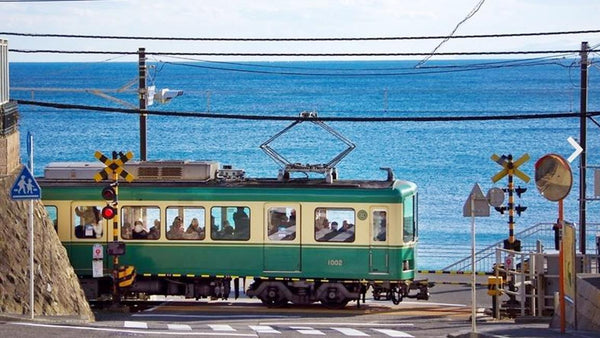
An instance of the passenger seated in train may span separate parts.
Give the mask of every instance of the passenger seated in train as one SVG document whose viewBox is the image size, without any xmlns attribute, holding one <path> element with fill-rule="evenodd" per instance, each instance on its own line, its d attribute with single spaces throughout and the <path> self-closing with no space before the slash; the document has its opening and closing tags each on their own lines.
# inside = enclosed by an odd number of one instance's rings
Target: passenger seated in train
<svg viewBox="0 0 600 338">
<path fill-rule="evenodd" d="M 132 237 L 132 233 L 133 229 L 132 225 L 128 222 L 125 222 L 122 227 L 121 230 L 121 237 L 124 239 L 131 239 Z"/>
<path fill-rule="evenodd" d="M 326 211 L 322 209 L 317 209 L 316 212 L 317 216 L 315 222 L 315 231 L 317 231 L 328 228 L 330 227 L 329 221 L 326 216 Z"/>
<path fill-rule="evenodd" d="M 186 230 L 184 234 L 184 238 L 187 239 L 203 239 L 204 237 L 204 229 L 200 227 L 200 226 L 199 222 L 197 218 L 193 218 L 190 224 Z"/>
<path fill-rule="evenodd" d="M 79 216 L 79 222 L 80 224 L 75 227 L 75 236 L 78 238 L 98 238 L 102 237 L 103 230 L 102 227 L 102 222 L 100 216 L 100 212 L 97 207 L 93 206 L 79 206 L 74 209 L 76 215 Z"/>
<path fill-rule="evenodd" d="M 146 228 L 146 227 L 141 219 L 135 221 L 132 233 L 132 239 L 147 239 L 149 231 Z"/>
<path fill-rule="evenodd" d="M 228 220 L 223 221 L 223 222 L 221 230 L 219 232 L 219 238 L 224 239 L 232 239 L 233 237 L 234 229 L 230 224 Z"/>
<path fill-rule="evenodd" d="M 176 216 L 173 221 L 171 226 L 166 235 L 168 239 L 183 239 L 184 232 L 183 225 L 183 221 L 180 216 Z"/>
<path fill-rule="evenodd" d="M 159 239 L 160 237 L 160 221 L 157 219 L 155 219 L 154 222 L 153 227 L 150 228 L 148 234 L 148 239 Z"/>
</svg>

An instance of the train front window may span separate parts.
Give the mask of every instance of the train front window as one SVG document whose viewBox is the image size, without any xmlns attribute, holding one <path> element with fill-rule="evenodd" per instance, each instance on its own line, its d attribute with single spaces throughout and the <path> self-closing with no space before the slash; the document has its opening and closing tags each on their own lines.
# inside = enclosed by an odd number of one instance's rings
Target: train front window
<svg viewBox="0 0 600 338">
<path fill-rule="evenodd" d="M 250 237 L 250 208 L 243 206 L 219 206 L 211 208 L 211 239 L 218 240 L 248 240 Z"/>
<path fill-rule="evenodd" d="M 372 216 L 373 223 L 372 226 L 373 241 L 385 242 L 387 238 L 387 230 L 388 226 L 387 215 L 387 210 L 374 210 Z"/>
<path fill-rule="evenodd" d="M 268 209 L 268 221 L 267 228 L 269 241 L 290 241 L 296 239 L 296 209 L 289 207 L 273 207 Z"/>
<path fill-rule="evenodd" d="M 104 221 L 102 219 L 100 211 L 102 207 L 100 206 L 79 205 L 74 207 L 73 212 L 73 220 L 75 237 L 80 238 L 101 238 L 103 234 Z"/>
<path fill-rule="evenodd" d="M 124 206 L 121 210 L 121 238 L 129 240 L 155 240 L 159 239 L 161 234 L 160 209 L 159 207 L 151 206 Z"/>
<path fill-rule="evenodd" d="M 403 242 L 410 242 L 415 240 L 416 230 L 416 195 L 414 195 L 409 198 L 406 198 L 403 205 L 403 212 L 404 216 L 403 221 Z"/>
<path fill-rule="evenodd" d="M 354 242 L 355 238 L 355 212 L 353 209 L 345 208 L 317 208 L 315 211 L 315 240 L 321 242 Z"/>
<path fill-rule="evenodd" d="M 166 234 L 167 239 L 174 240 L 204 240 L 206 227 L 205 219 L 206 213 L 205 208 L 201 207 L 178 206 L 176 207 L 168 207 L 166 210 L 166 218 L 170 225 L 169 229 Z"/>
</svg>

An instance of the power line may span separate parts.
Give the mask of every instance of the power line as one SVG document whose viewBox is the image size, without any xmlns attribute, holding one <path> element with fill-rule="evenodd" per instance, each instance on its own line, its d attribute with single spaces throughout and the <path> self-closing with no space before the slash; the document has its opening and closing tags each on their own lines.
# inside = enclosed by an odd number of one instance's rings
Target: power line
<svg viewBox="0 0 600 338">
<path fill-rule="evenodd" d="M 318 119 L 322 121 L 355 122 L 439 122 L 462 121 L 516 120 L 537 119 L 572 118 L 580 118 L 579 112 L 571 112 L 569 113 L 551 113 L 529 114 L 499 115 L 493 115 L 483 116 L 479 115 L 469 116 L 405 117 L 319 117 Z M 310 118 L 303 118 L 296 116 L 269 116 L 196 112 L 156 111 L 149 110 L 144 112 L 149 115 L 183 117 L 246 120 L 282 121 L 311 120 Z M 136 109 L 117 108 L 96 106 L 68 104 L 23 100 L 14 100 L 19 104 L 53 108 L 60 109 L 70 109 L 132 114 L 139 115 L 140 111 Z M 588 117 L 600 115 L 600 112 L 588 112 Z"/>
<path fill-rule="evenodd" d="M 426 63 L 436 52 L 439 48 L 451 38 L 461 25 L 477 13 L 485 1 L 486 0 L 480 0 L 478 4 L 468 13 L 466 17 L 457 24 L 450 34 L 439 43 L 433 50 L 430 54 L 418 63 L 415 67 L 417 68 L 422 65 Z"/>
<path fill-rule="evenodd" d="M 444 39 L 448 38 L 457 39 L 484 38 L 500 38 L 515 37 L 538 36 L 585 34 L 591 34 L 600 33 L 600 30 L 575 30 L 573 31 L 528 32 L 521 33 L 485 34 L 457 35 L 449 37 L 446 35 L 422 36 L 356 37 L 334 37 L 312 38 L 301 37 L 299 38 L 239 38 L 233 37 L 229 38 L 219 37 L 164 37 L 142 36 L 125 36 L 103 35 L 63 34 L 33 33 L 11 32 L 0 32 L 1 35 L 49 38 L 72 38 L 95 39 L 139 40 L 154 40 L 177 41 L 206 41 L 247 42 L 298 42 L 321 41 L 350 41 L 415 40 Z"/>
<path fill-rule="evenodd" d="M 529 67 L 547 65 L 562 65 L 555 61 L 539 61 L 527 63 L 497 63 L 495 64 L 491 63 L 486 66 L 473 66 L 467 65 L 457 66 L 439 66 L 425 67 L 416 69 L 413 67 L 401 68 L 397 68 L 398 72 L 384 72 L 375 70 L 351 69 L 344 70 L 336 69 L 322 69 L 322 72 L 307 72 L 311 68 L 300 68 L 307 71 L 283 71 L 256 69 L 248 69 L 255 65 L 245 65 L 247 68 L 239 68 L 175 62 L 159 61 L 165 64 L 181 67 L 185 67 L 206 69 L 224 71 L 246 73 L 291 76 L 316 76 L 339 77 L 372 77 L 395 76 L 423 75 L 485 70 L 502 68 L 525 67 Z M 278 68 L 275 66 L 269 66 L 272 68 Z"/>
<path fill-rule="evenodd" d="M 418 52 L 401 52 L 393 53 L 389 52 L 377 53 L 267 53 L 249 52 L 245 53 L 241 52 L 156 52 L 146 51 L 146 55 L 171 56 L 227 56 L 250 57 L 346 57 L 365 57 L 388 56 L 423 56 L 430 55 L 430 53 Z M 474 56 L 497 55 L 519 55 L 542 54 L 566 54 L 579 53 L 582 51 L 578 50 L 552 50 L 490 51 L 468 52 L 449 52 L 437 53 L 438 56 Z M 15 49 L 9 49 L 9 52 L 22 53 L 39 53 L 62 54 L 100 54 L 123 55 L 137 55 L 137 52 L 86 50 L 47 50 L 41 49 L 37 50 Z M 594 52 L 599 51 L 590 49 L 589 52 Z"/>
</svg>

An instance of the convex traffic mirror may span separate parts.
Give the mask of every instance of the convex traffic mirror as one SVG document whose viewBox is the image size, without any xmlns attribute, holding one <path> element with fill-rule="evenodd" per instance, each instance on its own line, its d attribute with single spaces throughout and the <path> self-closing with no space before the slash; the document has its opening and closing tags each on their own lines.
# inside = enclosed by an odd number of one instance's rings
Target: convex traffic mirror
<svg viewBox="0 0 600 338">
<path fill-rule="evenodd" d="M 546 154 L 535 163 L 535 182 L 538 190 L 542 196 L 551 201 L 559 201 L 564 199 L 569 193 L 572 187 L 572 172 L 569 164 L 562 156 L 555 154 Z"/>
</svg>

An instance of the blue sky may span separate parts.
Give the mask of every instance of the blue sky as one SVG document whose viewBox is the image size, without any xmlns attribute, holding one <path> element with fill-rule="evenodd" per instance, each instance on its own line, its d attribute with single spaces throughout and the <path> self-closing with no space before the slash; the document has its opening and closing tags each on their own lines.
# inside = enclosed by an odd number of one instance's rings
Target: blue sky
<svg viewBox="0 0 600 338">
<path fill-rule="evenodd" d="M 11 2 L 0 0 L 0 32 L 136 36 L 213 37 L 242 37 L 255 38 L 278 37 L 370 37 L 447 35 L 481 0 L 304 0 L 232 0 L 226 1 L 146 0 Z M 337 53 L 372 52 L 429 52 L 441 41 L 435 40 L 418 41 L 309 43 L 173 42 L 37 38 L 0 35 L 0 39 L 8 40 L 10 49 L 106 50 L 135 52 L 141 46 L 150 51 L 175 52 L 328 52 Z M 460 26 L 456 34 L 483 34 L 588 30 L 600 28 L 597 16 L 600 11 L 600 1 L 580 0 L 487 0 L 473 17 Z M 448 41 L 439 52 L 578 49 L 581 41 L 589 41 L 591 46 L 600 43 L 600 34 L 489 39 L 457 39 Z M 112 57 L 105 55 L 67 55 L 10 53 L 10 61 L 101 61 Z M 118 58 L 119 61 L 135 61 L 135 56 Z M 239 57 L 234 60 L 249 60 Z"/>
</svg>

